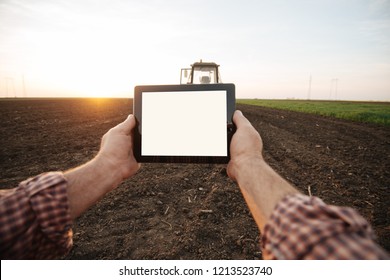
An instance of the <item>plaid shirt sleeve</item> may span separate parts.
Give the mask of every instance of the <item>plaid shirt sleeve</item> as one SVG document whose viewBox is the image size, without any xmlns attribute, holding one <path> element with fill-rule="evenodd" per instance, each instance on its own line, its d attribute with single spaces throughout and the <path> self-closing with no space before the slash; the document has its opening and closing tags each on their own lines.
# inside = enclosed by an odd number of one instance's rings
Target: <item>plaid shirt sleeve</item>
<svg viewBox="0 0 390 280">
<path fill-rule="evenodd" d="M 0 253 L 1 259 L 50 259 L 62 256 L 68 252 L 72 245 L 72 224 L 69 210 L 67 192 L 67 182 L 62 173 L 58 172 L 52 172 L 43 174 L 25 181 L 21 182 L 17 188 L 2 190 L 0 192 Z"/>
<path fill-rule="evenodd" d="M 276 207 L 271 216 L 270 220 L 265 227 L 262 239 L 263 254 L 264 258 L 271 259 L 389 259 L 389 255 L 380 247 L 374 241 L 374 233 L 367 221 L 351 208 L 332 206 L 326 204 L 320 199 L 316 197 L 310 197 L 300 194 L 296 194 L 285 197 Z"/>
</svg>

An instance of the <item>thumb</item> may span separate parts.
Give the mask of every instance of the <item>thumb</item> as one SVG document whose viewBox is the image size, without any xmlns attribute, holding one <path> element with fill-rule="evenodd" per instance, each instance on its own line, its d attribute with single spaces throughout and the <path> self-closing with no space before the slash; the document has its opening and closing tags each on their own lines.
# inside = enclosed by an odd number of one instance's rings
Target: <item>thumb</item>
<svg viewBox="0 0 390 280">
<path fill-rule="evenodd" d="M 128 115 L 127 119 L 121 123 L 116 126 L 117 129 L 125 133 L 126 134 L 130 134 L 132 129 L 135 127 L 136 123 L 136 121 L 134 115 L 130 114 L 131 115 Z"/>
<path fill-rule="evenodd" d="M 236 110 L 233 116 L 233 121 L 234 123 L 237 127 L 237 129 L 241 127 L 246 125 L 250 125 L 251 127 L 251 123 L 249 121 L 243 114 L 240 110 Z"/>
</svg>

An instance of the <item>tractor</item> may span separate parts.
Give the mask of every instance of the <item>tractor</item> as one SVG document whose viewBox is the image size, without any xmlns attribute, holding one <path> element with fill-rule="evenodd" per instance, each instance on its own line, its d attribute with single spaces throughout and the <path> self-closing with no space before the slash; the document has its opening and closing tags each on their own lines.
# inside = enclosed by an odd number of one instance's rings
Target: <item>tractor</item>
<svg viewBox="0 0 390 280">
<path fill-rule="evenodd" d="M 219 65 L 213 62 L 204 62 L 203 63 L 201 59 L 200 62 L 196 62 L 190 66 L 192 68 L 185 68 L 181 69 L 180 84 L 205 84 L 222 83 L 220 76 L 219 69 L 218 70 Z"/>
</svg>

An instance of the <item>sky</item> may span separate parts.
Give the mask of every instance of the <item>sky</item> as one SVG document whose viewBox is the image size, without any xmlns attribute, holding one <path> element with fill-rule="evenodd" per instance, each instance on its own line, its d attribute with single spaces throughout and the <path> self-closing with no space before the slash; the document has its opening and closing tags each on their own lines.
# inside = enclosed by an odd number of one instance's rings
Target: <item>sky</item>
<svg viewBox="0 0 390 280">
<path fill-rule="evenodd" d="M 132 97 L 134 86 L 150 84 L 180 84 L 180 68 L 188 68 L 193 63 L 200 60 L 219 63 L 223 83 L 235 83 L 237 98 L 282 99 L 288 98 L 305 99 L 369 100 L 390 101 L 390 0 L 195 0 L 29 0 L 0 0 L 0 97 L 94 97 Z"/>
</svg>

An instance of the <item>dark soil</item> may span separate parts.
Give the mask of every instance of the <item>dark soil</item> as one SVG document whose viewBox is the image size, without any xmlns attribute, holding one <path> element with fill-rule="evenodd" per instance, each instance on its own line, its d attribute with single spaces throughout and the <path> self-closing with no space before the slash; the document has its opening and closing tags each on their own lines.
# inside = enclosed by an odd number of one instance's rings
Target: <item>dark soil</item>
<svg viewBox="0 0 390 280">
<path fill-rule="evenodd" d="M 151 164 L 143 164 L 141 170 L 132 178 L 127 180 L 74 222 L 74 247 L 66 259 L 261 259 L 260 234 L 250 214 L 237 185 L 226 176 L 226 165 Z M 359 211 L 372 225 L 378 237 L 378 242 L 389 251 L 390 247 L 390 199 L 389 195 L 390 177 L 390 128 L 346 121 L 306 114 L 259 107 L 238 105 L 262 136 L 264 143 L 264 154 L 270 165 L 303 193 L 317 195 L 327 203 L 352 207 Z M 0 152 L 1 178 L 0 183 L 3 188 L 13 187 L 26 178 L 46 171 L 67 170 L 92 159 L 98 150 L 101 136 L 110 128 L 122 121 L 132 110 L 132 101 L 123 99 L 98 100 L 88 99 L 41 99 L 23 100 L 0 100 L 1 133 Z"/>
</svg>

